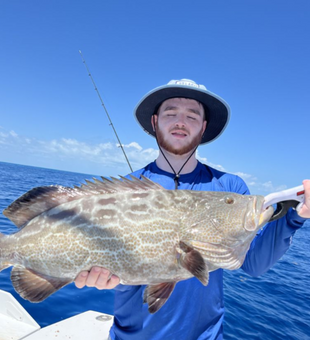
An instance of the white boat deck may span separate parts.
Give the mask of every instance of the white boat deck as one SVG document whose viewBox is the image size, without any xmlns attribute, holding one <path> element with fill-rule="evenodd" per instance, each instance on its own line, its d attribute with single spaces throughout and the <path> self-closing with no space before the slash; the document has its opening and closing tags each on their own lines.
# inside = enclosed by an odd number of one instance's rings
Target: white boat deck
<svg viewBox="0 0 310 340">
<path fill-rule="evenodd" d="M 0 290 L 0 340 L 47 340 L 51 339 L 64 340 L 72 339 L 77 340 L 87 339 L 98 340 L 108 340 L 109 330 L 113 322 L 113 316 L 93 311 L 88 311 L 48 326 L 41 328 L 22 306 L 21 306 L 11 294 Z"/>
</svg>

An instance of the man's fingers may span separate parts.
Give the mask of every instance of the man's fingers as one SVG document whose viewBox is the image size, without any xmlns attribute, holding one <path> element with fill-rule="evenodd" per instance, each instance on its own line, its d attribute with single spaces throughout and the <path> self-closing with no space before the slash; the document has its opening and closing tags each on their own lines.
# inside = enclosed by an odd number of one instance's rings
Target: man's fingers
<svg viewBox="0 0 310 340">
<path fill-rule="evenodd" d="M 83 271 L 79 274 L 75 280 L 75 284 L 77 288 L 83 288 L 84 286 L 91 287 L 95 287 L 100 290 L 103 289 L 112 289 L 119 284 L 120 281 L 118 277 L 114 275 L 111 275 L 110 271 L 105 268 L 97 267 L 93 267 L 90 272 L 87 271 Z"/>
<path fill-rule="evenodd" d="M 304 188 L 305 192 L 305 200 L 303 205 L 298 213 L 300 216 L 306 218 L 310 218 L 310 180 L 304 180 L 303 183 Z"/>
<path fill-rule="evenodd" d="M 120 281 L 118 277 L 114 275 L 111 275 L 111 272 L 104 268 L 101 268 L 101 269 L 98 276 L 96 282 L 94 286 L 95 287 L 98 289 L 112 289 L 119 284 L 119 280 Z"/>
<path fill-rule="evenodd" d="M 116 287 L 118 284 L 119 286 L 120 281 L 119 277 L 115 276 L 117 275 L 112 275 L 108 281 L 107 284 L 106 289 L 112 289 Z"/>
<path fill-rule="evenodd" d="M 91 281 L 92 287 L 96 287 L 98 289 L 107 289 L 107 284 L 110 276 L 110 272 L 107 270 L 108 269 L 95 267 L 91 269 L 97 274 L 92 277 L 92 280 L 95 280 L 95 282 Z M 91 272 L 92 274 L 92 271 Z"/>
<path fill-rule="evenodd" d="M 101 274 L 102 275 L 101 280 L 103 280 L 103 278 L 108 272 L 109 271 L 104 268 L 96 267 L 92 267 L 86 280 L 86 286 L 89 287 L 96 287 L 96 284 Z M 104 272 L 105 274 L 103 274 Z"/>
<path fill-rule="evenodd" d="M 88 276 L 89 272 L 87 271 L 83 271 L 79 273 L 74 282 L 77 288 L 83 288 L 86 284 L 86 280 Z"/>
</svg>

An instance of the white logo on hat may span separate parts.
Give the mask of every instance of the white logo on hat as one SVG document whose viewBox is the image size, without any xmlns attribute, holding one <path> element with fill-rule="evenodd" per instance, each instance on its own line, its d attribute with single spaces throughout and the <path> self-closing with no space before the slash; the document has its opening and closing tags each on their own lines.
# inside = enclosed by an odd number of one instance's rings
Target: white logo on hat
<svg viewBox="0 0 310 340">
<path fill-rule="evenodd" d="M 189 79 L 183 79 L 179 80 L 173 80 L 169 81 L 168 85 L 180 85 L 193 87 L 202 89 L 206 90 L 206 87 L 203 85 L 199 85 L 195 83 L 195 82 Z"/>
</svg>

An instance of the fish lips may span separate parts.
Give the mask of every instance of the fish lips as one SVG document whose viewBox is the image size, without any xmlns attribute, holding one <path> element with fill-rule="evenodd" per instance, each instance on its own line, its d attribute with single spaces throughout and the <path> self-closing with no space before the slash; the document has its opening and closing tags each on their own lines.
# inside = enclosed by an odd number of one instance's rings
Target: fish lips
<svg viewBox="0 0 310 340">
<path fill-rule="evenodd" d="M 244 226 L 246 230 L 251 232 L 259 229 L 268 222 L 273 215 L 274 211 L 274 207 L 270 206 L 266 209 L 263 209 L 264 198 L 262 197 L 257 197 L 253 196 L 253 200 L 249 202 L 248 207 L 248 212 L 249 213 L 245 214 Z"/>
</svg>

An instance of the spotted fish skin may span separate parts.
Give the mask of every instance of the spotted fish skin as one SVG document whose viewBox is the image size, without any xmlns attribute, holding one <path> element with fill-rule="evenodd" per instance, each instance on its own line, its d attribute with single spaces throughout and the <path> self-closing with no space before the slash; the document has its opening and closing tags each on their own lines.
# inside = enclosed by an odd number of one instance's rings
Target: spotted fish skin
<svg viewBox="0 0 310 340">
<path fill-rule="evenodd" d="M 236 194 L 219 192 L 203 192 L 184 190 L 167 190 L 145 178 L 139 180 L 133 177 L 129 179 L 118 179 L 89 182 L 81 187 L 69 188 L 56 186 L 35 188 L 30 191 L 11 204 L 3 213 L 21 228 L 17 233 L 5 236 L 0 234 L 0 270 L 13 265 L 11 277 L 14 288 L 24 298 L 34 302 L 40 302 L 65 285 L 73 281 L 79 272 L 95 266 L 105 267 L 120 278 L 122 284 L 137 285 L 143 284 L 148 285 L 144 298 L 149 305 L 149 312 L 154 313 L 164 304 L 172 292 L 176 282 L 196 276 L 204 285 L 208 284 L 208 272 L 218 268 L 233 269 L 239 268 L 242 264 L 247 250 L 258 229 L 267 222 L 273 213 L 272 209 L 262 212 L 263 196 L 244 196 Z"/>
</svg>

